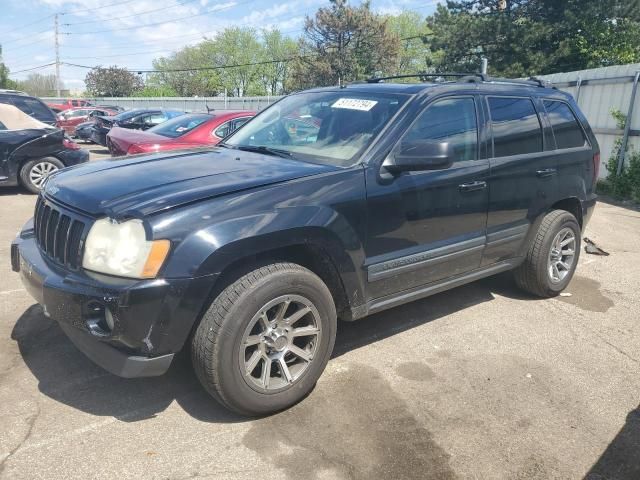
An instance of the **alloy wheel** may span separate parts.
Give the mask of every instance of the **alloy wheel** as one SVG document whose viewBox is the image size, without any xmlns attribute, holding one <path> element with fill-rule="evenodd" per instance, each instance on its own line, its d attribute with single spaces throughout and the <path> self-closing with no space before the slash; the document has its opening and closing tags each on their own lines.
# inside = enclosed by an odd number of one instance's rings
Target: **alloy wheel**
<svg viewBox="0 0 640 480">
<path fill-rule="evenodd" d="M 321 324 L 318 309 L 306 298 L 299 295 L 285 295 L 268 302 L 259 310 L 249 323 L 241 340 L 239 364 L 244 379 L 251 387 L 260 391 L 274 391 L 287 387 L 296 382 L 307 371 L 313 360 L 321 338 Z"/>
<path fill-rule="evenodd" d="M 548 271 L 550 279 L 554 283 L 559 283 L 564 280 L 571 270 L 575 260 L 576 237 L 572 229 L 565 227 L 556 234 L 552 243 L 548 258 Z"/>
<path fill-rule="evenodd" d="M 32 184 L 39 189 L 41 188 L 44 181 L 48 176 L 58 170 L 60 170 L 58 166 L 50 162 L 46 161 L 42 161 L 34 165 L 29 172 L 29 178 Z"/>
</svg>

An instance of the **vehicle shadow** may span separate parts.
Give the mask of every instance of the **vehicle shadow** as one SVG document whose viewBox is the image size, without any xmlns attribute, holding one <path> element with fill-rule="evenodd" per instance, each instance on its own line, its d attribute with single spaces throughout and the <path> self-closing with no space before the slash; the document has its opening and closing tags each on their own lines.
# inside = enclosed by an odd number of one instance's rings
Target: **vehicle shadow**
<svg viewBox="0 0 640 480">
<path fill-rule="evenodd" d="M 624 480 L 636 480 L 640 478 L 640 435 L 640 406 L 627 414 L 626 422 L 624 426 L 613 440 L 599 459 L 585 476 L 585 480 L 605 480 L 609 479 Z"/>
<path fill-rule="evenodd" d="M 21 186 L 12 186 L 8 187 L 0 187 L 0 196 L 31 196 L 35 198 L 35 195 L 31 193 Z"/>
<path fill-rule="evenodd" d="M 125 379 L 112 375 L 95 365 L 73 346 L 55 321 L 45 317 L 39 305 L 32 305 L 17 320 L 11 335 L 18 345 L 23 361 L 37 379 L 39 390 L 52 399 L 93 415 L 114 417 L 124 422 L 133 422 L 151 418 L 163 411 L 174 401 L 193 417 L 201 421 L 223 423 L 247 421 L 248 420 L 230 413 L 211 399 L 201 386 L 192 370 L 188 353 L 180 352 L 165 376 L 151 378 Z M 532 299 L 518 292 L 509 276 L 499 276 L 468 285 L 374 315 L 357 322 L 340 322 L 333 358 L 338 357 L 348 352 L 481 303 L 494 300 L 494 293 L 515 298 Z"/>
</svg>

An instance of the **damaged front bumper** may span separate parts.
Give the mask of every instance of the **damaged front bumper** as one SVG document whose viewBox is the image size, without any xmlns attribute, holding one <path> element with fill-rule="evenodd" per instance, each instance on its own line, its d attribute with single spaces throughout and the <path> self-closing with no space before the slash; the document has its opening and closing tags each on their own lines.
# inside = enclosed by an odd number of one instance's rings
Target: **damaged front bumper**
<svg viewBox="0 0 640 480">
<path fill-rule="evenodd" d="M 207 298 L 213 281 L 212 277 L 169 279 L 137 280 L 118 278 L 82 271 L 68 272 L 41 253 L 33 236 L 33 231 L 28 224 L 11 246 L 12 269 L 19 273 L 26 289 L 43 308 L 45 315 L 57 321 L 70 340 L 91 360 L 113 374 L 124 377 L 140 377 L 161 375 L 168 369 L 174 356 L 182 347 Z"/>
</svg>

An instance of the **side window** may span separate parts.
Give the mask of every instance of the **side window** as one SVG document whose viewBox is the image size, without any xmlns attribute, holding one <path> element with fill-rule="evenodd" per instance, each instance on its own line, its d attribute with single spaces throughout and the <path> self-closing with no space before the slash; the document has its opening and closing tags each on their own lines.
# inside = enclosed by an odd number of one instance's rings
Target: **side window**
<svg viewBox="0 0 640 480">
<path fill-rule="evenodd" d="M 233 123 L 233 131 L 237 130 L 239 128 L 250 119 L 248 118 L 237 118 L 239 119 L 235 119 Z"/>
<path fill-rule="evenodd" d="M 230 134 L 232 130 L 231 129 L 232 122 L 228 121 L 221 125 L 216 129 L 214 130 L 213 134 L 219 138 L 223 138 Z"/>
<path fill-rule="evenodd" d="M 449 143 L 453 145 L 455 154 L 454 161 L 477 160 L 478 142 L 478 133 L 474 98 L 454 98 L 440 100 L 429 106 L 412 126 L 401 141 L 429 140 Z"/>
<path fill-rule="evenodd" d="M 577 119 L 567 104 L 560 101 L 544 100 L 544 106 L 550 121 L 558 149 L 564 149 L 584 146 L 586 140 Z"/>
<path fill-rule="evenodd" d="M 0 130 L 7 130 L 7 128 L 1 121 L 0 124 Z"/>
<path fill-rule="evenodd" d="M 145 117 L 143 121 L 146 125 L 153 125 L 151 126 L 157 125 L 163 122 L 167 119 L 164 114 L 159 113 L 157 114 L 153 114 Z"/>
<path fill-rule="evenodd" d="M 488 98 L 494 145 L 494 156 L 498 157 L 541 152 L 543 148 L 542 131 L 540 122 L 531 98 L 493 97 Z"/>
</svg>

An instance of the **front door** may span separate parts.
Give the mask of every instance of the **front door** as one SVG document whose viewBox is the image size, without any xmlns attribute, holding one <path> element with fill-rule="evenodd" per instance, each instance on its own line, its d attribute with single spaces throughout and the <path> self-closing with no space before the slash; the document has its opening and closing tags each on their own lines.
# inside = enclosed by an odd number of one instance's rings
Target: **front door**
<svg viewBox="0 0 640 480">
<path fill-rule="evenodd" d="M 425 140 L 450 143 L 454 146 L 454 163 L 448 169 L 405 172 L 388 179 L 381 179 L 371 166 L 367 171 L 368 233 L 366 242 L 367 270 L 370 298 L 376 298 L 459 275 L 479 267 L 484 246 L 488 200 L 487 178 L 489 173 L 488 161 L 482 153 L 479 131 L 484 123 L 477 99 L 470 95 L 436 99 L 424 109 L 392 152 L 392 156 L 403 140 Z"/>
</svg>

